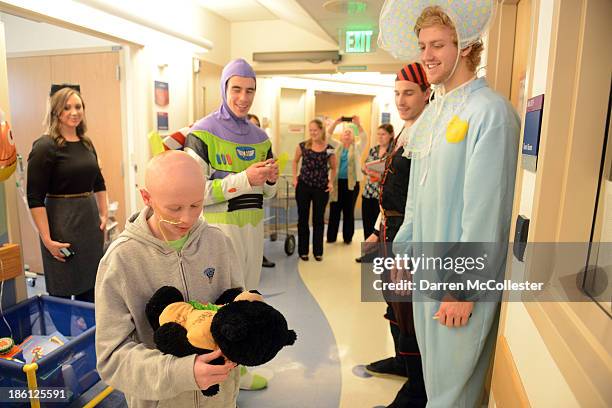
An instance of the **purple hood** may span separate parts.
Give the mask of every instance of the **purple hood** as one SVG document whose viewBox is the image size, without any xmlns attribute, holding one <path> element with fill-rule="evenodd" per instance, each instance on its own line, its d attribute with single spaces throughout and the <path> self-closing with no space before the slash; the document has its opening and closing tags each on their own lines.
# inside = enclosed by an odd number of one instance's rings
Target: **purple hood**
<svg viewBox="0 0 612 408">
<path fill-rule="evenodd" d="M 236 143 L 245 144 L 252 144 L 262 142 L 268 138 L 266 133 L 261 129 L 251 123 L 246 117 L 242 118 L 237 117 L 231 110 L 227 103 L 226 92 L 227 84 L 230 78 L 234 76 L 239 76 L 256 79 L 255 73 L 250 65 L 243 59 L 236 59 L 227 64 L 224 68 L 222 73 L 220 86 L 222 98 L 222 104 L 219 109 L 200 120 L 195 123 L 189 131 L 203 130 L 211 133 L 225 140 Z"/>
</svg>

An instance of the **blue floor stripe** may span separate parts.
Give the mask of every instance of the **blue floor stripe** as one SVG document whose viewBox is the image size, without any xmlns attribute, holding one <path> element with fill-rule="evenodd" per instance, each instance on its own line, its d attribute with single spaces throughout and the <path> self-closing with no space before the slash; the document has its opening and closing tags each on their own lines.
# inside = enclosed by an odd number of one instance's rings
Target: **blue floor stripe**
<svg viewBox="0 0 612 408">
<path fill-rule="evenodd" d="M 269 303 L 281 311 L 286 317 L 290 327 L 298 333 L 298 339 L 294 346 L 287 347 L 280 352 L 275 359 L 262 367 L 272 370 L 274 374 L 267 389 L 259 391 L 241 391 L 238 399 L 240 408 L 284 408 L 288 407 L 303 408 L 319 407 L 324 408 L 334 408 L 339 406 L 341 387 L 341 372 L 338 351 L 330 325 L 318 304 L 306 287 L 297 270 L 297 255 L 287 257 L 283 250 L 283 241 L 272 242 L 266 241 L 265 254 L 270 260 L 276 262 L 276 268 L 263 268 L 260 284 L 260 291 Z"/>
</svg>

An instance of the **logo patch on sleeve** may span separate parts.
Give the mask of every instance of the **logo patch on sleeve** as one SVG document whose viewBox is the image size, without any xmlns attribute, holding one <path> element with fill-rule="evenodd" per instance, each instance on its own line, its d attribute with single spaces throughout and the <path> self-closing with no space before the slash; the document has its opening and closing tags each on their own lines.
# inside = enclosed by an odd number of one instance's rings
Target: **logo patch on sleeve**
<svg viewBox="0 0 612 408">
<path fill-rule="evenodd" d="M 239 159 L 245 161 L 251 161 L 255 159 L 256 157 L 256 151 L 253 147 L 247 146 L 239 146 L 237 147 L 236 148 L 236 152 Z"/>
</svg>

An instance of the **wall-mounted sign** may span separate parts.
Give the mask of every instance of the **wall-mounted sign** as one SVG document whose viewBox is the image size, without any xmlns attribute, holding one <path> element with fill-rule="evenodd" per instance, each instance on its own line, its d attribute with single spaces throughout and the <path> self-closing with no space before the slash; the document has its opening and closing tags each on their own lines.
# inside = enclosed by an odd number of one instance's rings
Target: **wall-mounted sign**
<svg viewBox="0 0 612 408">
<path fill-rule="evenodd" d="M 351 66 L 347 65 L 337 66 L 337 71 L 340 72 L 346 72 L 363 71 L 367 71 L 368 67 L 365 65 L 358 65 L 360 66 L 355 65 Z"/>
<path fill-rule="evenodd" d="M 522 149 L 523 159 L 523 166 L 526 170 L 535 171 L 537 167 L 537 161 L 541 126 L 543 111 L 544 94 L 528 99 L 527 103 L 525 121 L 524 133 Z"/>
<path fill-rule="evenodd" d="M 345 53 L 368 53 L 373 52 L 373 45 L 372 40 L 373 34 L 373 30 L 347 30 L 344 37 L 345 41 Z"/>
<path fill-rule="evenodd" d="M 386 124 L 390 123 L 391 119 L 390 113 L 388 112 L 382 112 L 381 117 L 381 122 L 382 124 Z"/>
<path fill-rule="evenodd" d="M 160 131 L 165 131 L 169 130 L 168 113 L 166 112 L 157 112 L 157 130 Z"/>
<path fill-rule="evenodd" d="M 288 131 L 289 133 L 300 134 L 304 134 L 305 132 L 305 125 L 301 124 L 289 124 L 288 127 Z"/>
<path fill-rule="evenodd" d="M 169 105 L 169 91 L 168 82 L 154 81 L 154 90 L 155 104 L 163 107 Z"/>
</svg>

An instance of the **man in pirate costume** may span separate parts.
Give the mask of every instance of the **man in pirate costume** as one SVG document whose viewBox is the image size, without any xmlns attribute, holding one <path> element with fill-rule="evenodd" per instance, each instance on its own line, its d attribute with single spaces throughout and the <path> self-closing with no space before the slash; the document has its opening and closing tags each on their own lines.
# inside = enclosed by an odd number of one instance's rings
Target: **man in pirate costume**
<svg viewBox="0 0 612 408">
<path fill-rule="evenodd" d="M 221 82 L 222 104 L 219 109 L 195 123 L 190 130 L 185 143 L 185 151 L 197 160 L 203 167 L 207 178 L 205 191 L 204 216 L 208 223 L 218 226 L 230 239 L 238 255 L 238 260 L 244 275 L 244 286 L 246 290 L 257 289 L 261 273 L 264 241 L 263 220 L 264 216 L 263 199 L 273 197 L 276 192 L 276 181 L 278 177 L 278 166 L 272 156 L 271 143 L 266 133 L 248 120 L 248 113 L 254 99 L 256 87 L 256 76 L 251 66 L 243 59 L 236 59 L 227 64 L 222 73 Z M 248 373 L 245 367 L 241 367 L 241 389 L 260 389 L 266 387 L 266 379 L 260 375 Z"/>
<path fill-rule="evenodd" d="M 410 59 L 419 56 L 434 91 L 434 98 L 409 131 L 404 154 L 412 159 L 404 221 L 394 240 L 394 253 L 419 256 L 425 242 L 474 243 L 499 243 L 501 247 L 508 242 L 511 216 L 520 124 L 518 116 L 507 100 L 490 89 L 484 78 L 476 78 L 476 71 L 483 48 L 481 38 L 493 16 L 495 0 L 450 1 L 422 0 L 413 1 L 397 0 L 385 2 L 380 21 L 380 44 L 397 58 Z M 421 353 L 429 407 L 474 407 L 479 403 L 495 340 L 499 302 L 475 302 L 476 298 L 456 298 L 449 292 L 431 299 L 418 291 L 414 293 L 413 315 L 418 343 Z M 410 271 L 394 268 L 391 278 L 396 282 L 410 278 Z M 496 267 L 503 272 L 504 254 L 492 258 L 490 273 Z M 412 278 L 415 282 L 423 278 L 417 271 Z"/>
<path fill-rule="evenodd" d="M 392 242 L 403 221 L 410 170 L 410 159 L 403 155 L 408 130 L 422 113 L 427 104 L 430 93 L 429 84 L 422 66 L 415 62 L 403 66 L 397 73 L 395 83 L 395 100 L 399 115 L 404 122 L 403 128 L 392 143 L 392 153 L 387 157 L 380 187 L 379 203 L 381 209 L 374 233 L 365 241 L 381 243 L 380 248 L 386 248 L 384 243 Z M 412 302 L 395 302 L 389 301 L 386 313 L 384 317 L 388 320 L 395 347 L 396 355 L 367 365 L 365 370 L 376 376 L 394 375 L 408 378 L 389 407 L 424 406 L 427 400 L 423 380 L 421 360 L 416 338 L 412 316 Z M 370 254 L 362 256 L 361 261 L 367 261 Z M 372 256 L 380 256 L 375 252 Z"/>
</svg>

